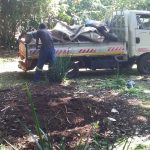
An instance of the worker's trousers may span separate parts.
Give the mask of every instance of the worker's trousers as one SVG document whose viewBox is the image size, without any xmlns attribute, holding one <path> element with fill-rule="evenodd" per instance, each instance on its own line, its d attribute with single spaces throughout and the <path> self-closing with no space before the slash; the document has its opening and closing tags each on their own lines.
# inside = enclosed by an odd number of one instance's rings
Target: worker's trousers
<svg viewBox="0 0 150 150">
<path fill-rule="evenodd" d="M 53 48 L 41 48 L 39 54 L 39 56 L 36 69 L 34 77 L 34 81 L 37 82 L 40 80 L 42 72 L 43 67 L 45 63 L 48 63 L 50 69 L 54 64 L 56 59 L 55 53 L 55 49 Z"/>
</svg>

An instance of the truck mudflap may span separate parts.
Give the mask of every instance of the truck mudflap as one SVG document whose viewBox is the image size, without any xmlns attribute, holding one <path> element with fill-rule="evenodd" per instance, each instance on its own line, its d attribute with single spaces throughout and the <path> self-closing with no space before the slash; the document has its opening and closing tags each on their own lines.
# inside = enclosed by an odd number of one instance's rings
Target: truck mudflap
<svg viewBox="0 0 150 150">
<path fill-rule="evenodd" d="M 18 57 L 22 60 L 24 60 L 26 57 L 26 47 L 24 42 L 20 40 L 19 41 L 19 46 Z"/>
<path fill-rule="evenodd" d="M 21 61 L 18 61 L 18 68 L 19 68 L 26 72 L 27 71 L 27 67 L 25 62 Z"/>
</svg>

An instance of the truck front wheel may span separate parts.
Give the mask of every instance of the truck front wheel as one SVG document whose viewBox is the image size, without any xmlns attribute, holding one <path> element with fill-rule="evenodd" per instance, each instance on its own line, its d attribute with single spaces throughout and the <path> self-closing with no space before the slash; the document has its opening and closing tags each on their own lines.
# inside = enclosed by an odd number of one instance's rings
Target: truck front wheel
<svg viewBox="0 0 150 150">
<path fill-rule="evenodd" d="M 146 54 L 144 54 L 144 55 L 140 57 L 137 63 L 137 67 L 138 71 L 142 74 L 150 74 L 150 53 Z"/>
</svg>

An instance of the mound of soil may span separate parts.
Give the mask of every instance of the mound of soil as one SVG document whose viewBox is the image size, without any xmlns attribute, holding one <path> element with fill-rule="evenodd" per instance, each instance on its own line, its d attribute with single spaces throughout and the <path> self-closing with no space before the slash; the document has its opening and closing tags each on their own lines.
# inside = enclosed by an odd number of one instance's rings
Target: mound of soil
<svg viewBox="0 0 150 150">
<path fill-rule="evenodd" d="M 92 136 L 93 129 L 92 125 L 94 122 L 98 122 L 99 127 L 96 129 L 102 139 L 108 137 L 112 140 L 118 137 L 125 136 L 132 136 L 136 134 L 140 135 L 149 133 L 150 118 L 143 115 L 143 110 L 138 107 L 139 102 L 137 99 L 130 97 L 126 95 L 119 95 L 115 93 L 111 90 L 101 89 L 96 89 L 88 90 L 84 92 L 79 91 L 77 87 L 76 83 L 68 85 L 62 84 L 53 84 L 49 85 L 41 84 L 35 84 L 37 85 L 30 84 L 29 87 L 32 96 L 32 100 L 34 104 L 40 123 L 41 128 L 44 132 L 49 134 L 51 138 L 54 145 L 54 149 L 58 149 L 59 144 L 61 143 L 62 137 L 65 137 L 65 143 L 66 149 L 70 150 L 74 148 L 75 144 L 82 138 Z M 22 124 L 25 124 L 35 135 L 35 130 L 32 115 L 31 109 L 28 98 L 27 93 L 25 86 L 12 88 L 0 91 L 0 143 L 2 142 L 6 144 L 4 141 L 4 139 L 15 145 L 21 150 L 37 149 L 34 142 L 27 132 Z"/>
</svg>

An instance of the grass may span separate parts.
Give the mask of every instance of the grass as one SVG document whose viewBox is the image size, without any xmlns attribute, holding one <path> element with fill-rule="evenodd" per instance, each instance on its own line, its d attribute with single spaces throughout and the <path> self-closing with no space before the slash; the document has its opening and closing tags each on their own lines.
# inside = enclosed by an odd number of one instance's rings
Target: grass
<svg viewBox="0 0 150 150">
<path fill-rule="evenodd" d="M 33 73 L 30 73 L 26 74 L 23 72 L 3 72 L 5 73 L 0 73 L 0 89 L 5 89 L 14 87 L 20 85 L 24 84 L 24 83 L 32 81 L 33 75 Z"/>
<path fill-rule="evenodd" d="M 120 94 L 126 94 L 132 96 L 134 96 L 141 99 L 142 100 L 146 100 L 146 101 L 150 99 L 150 92 L 148 93 L 146 93 L 144 92 L 150 90 L 150 84 L 149 86 L 150 79 L 149 82 L 145 81 L 142 81 L 138 79 L 138 76 L 133 76 L 121 74 L 122 75 L 117 76 L 113 73 L 107 75 L 107 74 L 99 76 L 97 75 L 98 76 L 87 77 L 87 76 L 76 79 L 76 81 L 78 84 L 78 88 L 82 91 L 84 91 L 84 89 L 88 90 L 95 89 L 102 89 L 111 90 L 115 91 Z M 135 82 L 135 86 L 132 88 L 128 88 L 127 85 L 127 81 L 129 80 L 133 80 Z"/>
<path fill-rule="evenodd" d="M 150 105 L 150 101 L 143 101 L 142 104 L 145 105 Z"/>
<path fill-rule="evenodd" d="M 9 57 L 5 58 L 0 58 L 0 63 L 13 62 L 16 58 L 17 57 L 11 58 L 12 57 Z"/>
<path fill-rule="evenodd" d="M 148 117 L 150 116 L 150 109 L 145 109 L 144 111 L 143 109 L 143 114 Z"/>
<path fill-rule="evenodd" d="M 0 89 L 2 89 L 14 87 L 20 85 L 21 85 L 27 82 L 31 82 L 33 80 L 34 72 L 35 71 L 30 71 L 26 73 L 19 69 L 18 67 L 18 63 L 16 59 L 17 58 L 13 56 L 13 57 L 8 56 L 6 57 L 0 58 Z M 49 74 L 49 79 L 50 77 L 51 81 L 56 82 L 56 81 L 60 82 L 65 78 L 66 72 L 68 68 L 68 63 L 69 65 L 70 58 L 67 59 L 63 58 L 58 58 L 55 65 L 54 64 L 53 68 Z M 42 75 L 41 81 L 48 82 L 45 71 Z"/>
<path fill-rule="evenodd" d="M 31 75 L 28 75 L 23 72 L 22 73 L 20 69 L 19 71 L 17 64 L 18 66 L 17 61 L 17 53 L 15 56 L 14 53 L 8 53 L 7 55 L 7 53 L 2 56 L 4 57 L 0 57 L 0 89 L 4 89 L 13 87 L 19 85 L 20 85 L 30 79 L 27 78 Z"/>
<path fill-rule="evenodd" d="M 149 90 L 150 90 L 150 87 L 148 83 L 140 80 L 137 80 L 136 77 L 138 76 L 137 72 L 134 68 L 131 73 L 131 71 L 120 72 L 122 73 L 119 76 L 117 71 L 110 72 L 104 71 L 105 72 L 98 71 L 100 72 L 92 72 L 91 76 L 88 72 L 83 77 L 81 72 L 81 77 L 75 80 L 80 84 L 81 88 L 85 86 L 86 85 L 90 86 L 93 88 L 104 88 L 109 89 L 116 90 L 123 93 L 126 93 L 137 96 L 140 96 L 140 98 L 150 99 L 150 93 L 145 95 L 144 91 Z M 1 70 L 4 68 L 8 67 L 8 70 L 0 73 L 0 89 L 13 87 L 14 86 L 24 84 L 25 82 L 29 82 L 32 81 L 33 77 L 33 72 L 29 72 L 25 73 L 18 69 L 17 67 L 17 63 L 12 66 L 8 66 L 16 59 L 16 55 L 10 53 L 8 54 L 6 53 L 3 58 L 0 58 L 0 62 Z M 66 60 L 58 59 L 58 60 L 51 75 L 51 79 L 55 81 L 55 80 L 59 80 L 60 81 L 65 77 L 65 73 L 68 67 L 69 58 L 68 60 Z M 127 89 L 126 87 L 126 83 L 128 79 L 129 79 L 132 78 L 136 83 L 136 84 L 135 88 L 131 89 Z M 14 66 L 14 71 L 10 71 Z M 42 80 L 45 81 L 45 77 L 43 77 Z M 10 64 L 7 63 L 9 62 Z"/>
<path fill-rule="evenodd" d="M 138 144 L 134 150 L 150 150 L 150 146 L 147 146 L 140 144 L 139 145 Z"/>
<path fill-rule="evenodd" d="M 5 148 L 6 147 L 2 144 L 0 144 L 0 150 L 4 150 Z"/>
</svg>

